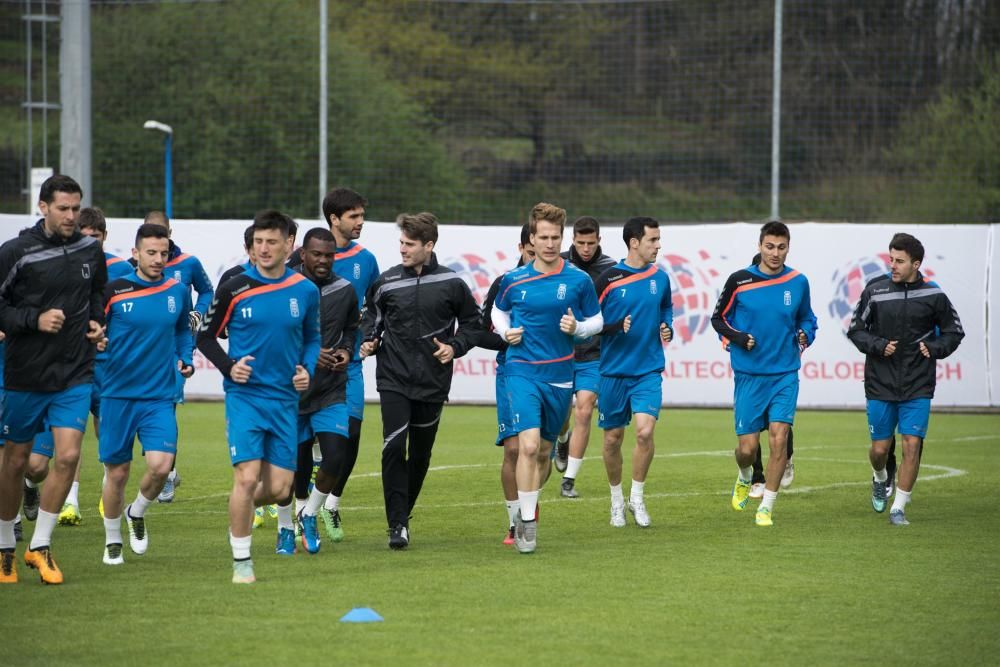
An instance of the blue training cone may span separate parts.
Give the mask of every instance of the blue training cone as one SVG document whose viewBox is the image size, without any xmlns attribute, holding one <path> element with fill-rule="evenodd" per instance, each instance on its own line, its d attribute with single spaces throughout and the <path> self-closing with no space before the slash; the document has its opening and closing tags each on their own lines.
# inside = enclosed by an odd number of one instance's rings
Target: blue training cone
<svg viewBox="0 0 1000 667">
<path fill-rule="evenodd" d="M 380 622 L 385 619 L 372 609 L 365 607 L 358 608 L 354 608 L 341 618 L 339 622 L 352 623 L 361 623 Z"/>
</svg>

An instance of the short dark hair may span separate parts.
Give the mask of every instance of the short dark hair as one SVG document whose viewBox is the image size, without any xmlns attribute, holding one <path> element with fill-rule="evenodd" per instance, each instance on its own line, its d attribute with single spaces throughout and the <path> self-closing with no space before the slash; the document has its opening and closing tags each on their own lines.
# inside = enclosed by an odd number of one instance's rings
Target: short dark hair
<svg viewBox="0 0 1000 667">
<path fill-rule="evenodd" d="M 253 237 L 254 227 L 252 223 L 245 229 L 244 234 L 244 245 L 245 249 L 250 250 L 253 246 Z"/>
<path fill-rule="evenodd" d="M 324 198 L 322 204 L 323 213 L 326 224 L 330 225 L 330 216 L 332 215 L 338 218 L 346 212 L 356 208 L 368 206 L 368 201 L 360 194 L 347 188 L 334 188 Z"/>
<path fill-rule="evenodd" d="M 65 175 L 53 175 L 44 181 L 41 186 L 39 196 L 39 200 L 47 204 L 51 204 L 55 197 L 55 192 L 62 192 L 72 194 L 76 193 L 82 195 L 82 189 L 78 183 L 70 177 Z"/>
<path fill-rule="evenodd" d="M 436 243 L 438 239 L 438 225 L 436 216 L 428 212 L 422 212 L 415 214 L 402 213 L 398 216 L 396 221 L 397 225 L 406 237 L 413 240 L 416 240 L 424 244 L 432 241 Z"/>
<path fill-rule="evenodd" d="M 107 234 L 107 225 L 105 216 L 101 208 L 91 207 L 81 209 L 78 220 L 79 229 L 91 229 L 105 235 Z"/>
<path fill-rule="evenodd" d="M 531 244 L 530 237 L 531 233 L 529 224 L 525 223 L 521 228 L 520 237 L 520 242 L 521 246 L 525 246 Z"/>
<path fill-rule="evenodd" d="M 907 233 L 896 233 L 892 238 L 889 244 L 889 249 L 906 252 L 912 261 L 922 263 L 925 252 L 924 247 L 920 241 L 913 236 Z"/>
<path fill-rule="evenodd" d="M 573 235 L 600 234 L 600 228 L 599 223 L 596 218 L 589 216 L 583 216 L 575 219 L 573 226 Z"/>
<path fill-rule="evenodd" d="M 286 238 L 292 235 L 291 231 L 295 226 L 294 221 L 287 215 L 275 209 L 266 209 L 258 212 L 255 216 L 252 227 L 254 231 L 261 230 L 279 230 Z"/>
<path fill-rule="evenodd" d="M 142 239 L 151 238 L 158 238 L 169 239 L 168 230 L 162 225 L 154 223 L 143 223 L 137 230 L 135 240 L 135 247 L 138 248 Z"/>
<path fill-rule="evenodd" d="M 144 223 L 161 225 L 167 227 L 169 230 L 170 221 L 169 217 L 162 211 L 158 210 L 152 210 L 147 213 L 144 218 Z"/>
<path fill-rule="evenodd" d="M 318 227 L 316 227 L 311 229 L 306 233 L 302 242 L 303 247 L 307 246 L 310 241 L 314 239 L 317 239 L 323 242 L 337 243 L 329 229 Z"/>
<path fill-rule="evenodd" d="M 634 238 L 640 241 L 644 236 L 646 228 L 659 228 L 659 222 L 655 219 L 651 217 L 633 217 L 628 219 L 623 227 L 623 240 L 628 248 L 630 240 Z"/>
<path fill-rule="evenodd" d="M 298 225 L 296 221 L 293 218 L 289 217 L 289 236 L 295 238 L 297 237 Z"/>
<path fill-rule="evenodd" d="M 759 238 L 759 243 L 764 241 L 765 236 L 783 237 L 790 241 L 790 232 L 787 225 L 779 221 L 772 220 L 764 224 L 761 228 Z"/>
</svg>

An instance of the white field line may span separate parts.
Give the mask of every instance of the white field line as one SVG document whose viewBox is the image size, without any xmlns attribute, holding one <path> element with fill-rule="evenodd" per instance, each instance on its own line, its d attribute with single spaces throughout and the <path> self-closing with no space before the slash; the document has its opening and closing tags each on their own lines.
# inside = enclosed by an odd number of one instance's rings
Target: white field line
<svg viewBox="0 0 1000 667">
<path fill-rule="evenodd" d="M 921 474 L 917 481 L 924 482 L 950 478 L 965 475 L 968 471 L 941 465 L 921 464 Z M 849 487 L 867 487 L 872 483 L 868 478 L 858 481 L 844 481 L 812 486 L 798 486 L 779 492 L 783 494 L 800 494 Z M 553 502 L 566 502 L 575 504 L 599 502 L 608 503 L 604 494 L 576 499 L 571 499 L 555 496 L 555 483 L 549 482 L 549 492 L 543 492 L 546 504 Z M 730 496 L 731 489 L 714 491 L 674 492 L 645 494 L 645 498 L 673 498 L 715 496 Z M 421 505 L 422 509 L 493 507 L 503 503 L 498 500 L 430 505 Z M 499 463 L 486 464 L 461 464 L 430 467 L 428 472 L 432 472 L 485 468 L 499 468 Z M 687 452 L 655 455 L 655 458 L 674 458 L 700 456 L 732 456 L 732 451 L 717 451 Z M 859 460 L 850 460 L 815 457 L 800 458 L 796 455 L 796 460 L 808 462 L 845 463 L 850 464 L 865 462 L 863 458 Z M 170 515 L 191 514 L 226 514 L 228 510 L 221 508 L 210 510 L 179 509 L 168 512 Z M 229 497 L 229 492 L 187 498 L 182 498 L 174 502 L 180 505 L 206 500 Z M 346 506 L 342 509 L 353 511 L 384 511 L 384 505 L 368 506 Z M 351 478 L 381 478 L 381 472 L 353 474 Z M 796 451 L 824 449 L 821 447 L 797 447 Z M 941 471 L 936 474 L 926 474 L 928 470 Z M 601 457 L 586 457 L 590 460 L 599 460 Z"/>
</svg>

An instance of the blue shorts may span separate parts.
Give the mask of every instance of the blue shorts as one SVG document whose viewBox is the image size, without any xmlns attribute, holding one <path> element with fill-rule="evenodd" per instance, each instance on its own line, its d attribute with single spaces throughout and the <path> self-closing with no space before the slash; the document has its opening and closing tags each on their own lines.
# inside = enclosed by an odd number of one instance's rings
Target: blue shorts
<svg viewBox="0 0 1000 667">
<path fill-rule="evenodd" d="M 229 392 L 225 396 L 226 431 L 232 465 L 253 460 L 263 460 L 275 466 L 292 471 L 296 470 L 297 456 L 297 420 L 298 404 L 297 399 L 268 399 L 266 411 L 261 409 L 262 399 Z"/>
<path fill-rule="evenodd" d="M 176 455 L 178 432 L 174 402 L 170 400 L 137 400 L 114 398 L 103 398 L 101 402 L 101 411 L 106 416 L 101 425 L 99 441 L 99 460 L 103 463 L 112 465 L 126 463 L 132 461 L 134 440 L 138 436 L 144 452 L 157 451 Z"/>
<path fill-rule="evenodd" d="M 511 412 L 511 420 L 512 426 L 507 437 L 534 428 L 540 429 L 542 439 L 549 442 L 554 442 L 560 433 L 571 403 L 573 392 L 571 388 L 557 387 L 545 382 L 536 381 L 524 376 L 508 376 L 506 378 L 508 400 Z"/>
<path fill-rule="evenodd" d="M 573 392 L 588 391 L 598 395 L 599 391 L 601 377 L 599 372 L 600 360 L 585 362 L 576 362 L 574 365 L 574 381 Z"/>
<path fill-rule="evenodd" d="M 348 411 L 349 417 L 362 420 L 364 416 L 364 379 L 362 369 L 362 362 L 359 360 L 353 360 L 349 362 L 347 369 L 347 386 L 346 390 Z"/>
<path fill-rule="evenodd" d="M 312 442 L 316 433 L 333 433 L 349 438 L 349 410 L 346 403 L 336 403 L 325 407 L 316 412 L 305 415 L 299 415 L 297 421 L 298 443 Z"/>
<path fill-rule="evenodd" d="M 787 373 L 772 375 L 757 375 L 735 372 L 734 405 L 734 421 L 737 436 L 759 432 L 771 422 L 794 423 L 799 385 L 798 371 L 791 371 Z"/>
<path fill-rule="evenodd" d="M 629 424 L 633 413 L 642 413 L 658 418 L 662 402 L 662 381 L 660 372 L 656 371 L 637 377 L 601 377 L 600 388 L 599 427 L 603 429 L 623 428 Z"/>
<path fill-rule="evenodd" d="M 919 398 L 906 401 L 884 401 L 873 399 L 868 399 L 866 407 L 869 428 L 872 440 L 886 440 L 892 437 L 897 428 L 900 434 L 925 438 L 929 422 L 931 398 Z"/>
<path fill-rule="evenodd" d="M 505 439 L 514 435 L 513 424 L 513 412 L 511 408 L 510 398 L 507 392 L 507 379 L 503 365 L 498 365 L 496 372 L 496 380 L 495 389 L 498 431 L 495 445 L 502 446 Z"/>
<path fill-rule="evenodd" d="M 54 438 L 47 421 L 43 422 L 43 429 L 36 434 L 32 446 L 31 453 L 41 455 L 50 458 L 54 457 Z"/>
<path fill-rule="evenodd" d="M 85 433 L 90 401 L 91 383 L 85 383 L 56 392 L 27 392 L 7 390 L 0 433 L 6 440 L 17 443 L 30 442 L 33 437 L 44 429 L 46 417 L 51 428 L 71 428 Z"/>
</svg>

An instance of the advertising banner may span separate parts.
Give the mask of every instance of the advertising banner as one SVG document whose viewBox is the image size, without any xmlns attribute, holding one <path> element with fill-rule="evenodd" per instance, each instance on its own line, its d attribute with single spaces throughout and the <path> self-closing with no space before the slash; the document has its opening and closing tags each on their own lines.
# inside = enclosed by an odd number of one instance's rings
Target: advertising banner
<svg viewBox="0 0 1000 667">
<path fill-rule="evenodd" d="M 962 320 L 967 337 L 954 355 L 938 362 L 938 383 L 935 406 L 974 406 L 1000 405 L 1000 381 L 987 362 L 1000 363 L 1000 319 L 995 288 L 1000 252 L 993 238 L 997 225 L 876 225 L 804 223 L 792 225 L 788 264 L 809 278 L 812 308 L 820 323 L 816 343 L 803 353 L 799 402 L 802 407 L 862 407 L 864 358 L 845 336 L 859 294 L 868 280 L 887 271 L 888 241 L 896 231 L 907 231 L 923 241 L 927 252 L 922 268 L 926 277 L 937 282 L 951 299 Z M 675 338 L 667 347 L 663 377 L 665 405 L 731 406 L 733 385 L 728 356 L 709 321 L 727 276 L 749 265 L 757 249 L 759 225 L 736 223 L 711 225 L 663 225 L 659 265 L 669 274 L 673 297 Z M 517 264 L 518 227 L 448 225 L 441 228 L 436 251 L 439 262 L 461 274 L 481 305 L 494 278 Z M 226 269 L 245 260 L 241 242 L 248 220 L 209 221 L 179 220 L 173 223 L 173 238 L 185 253 L 197 255 L 215 283 Z M 455 362 L 451 401 L 458 403 L 493 403 L 495 353 L 478 348 Z M 366 222 L 360 242 L 375 254 L 382 271 L 399 263 L 398 230 L 394 224 Z M 189 397 L 222 397 L 221 376 L 198 354 L 198 371 L 186 386 Z M 111 219 L 106 251 L 128 258 L 138 220 Z M 625 255 L 620 226 L 602 228 L 602 251 L 617 259 Z M 17 234 L 17 230 L 34 222 L 29 216 L 0 216 L 0 242 Z M 365 363 L 366 397 L 375 401 L 374 359 Z M 320 222 L 303 220 L 301 233 Z M 569 247 L 571 232 L 567 229 L 565 247 Z"/>
</svg>

